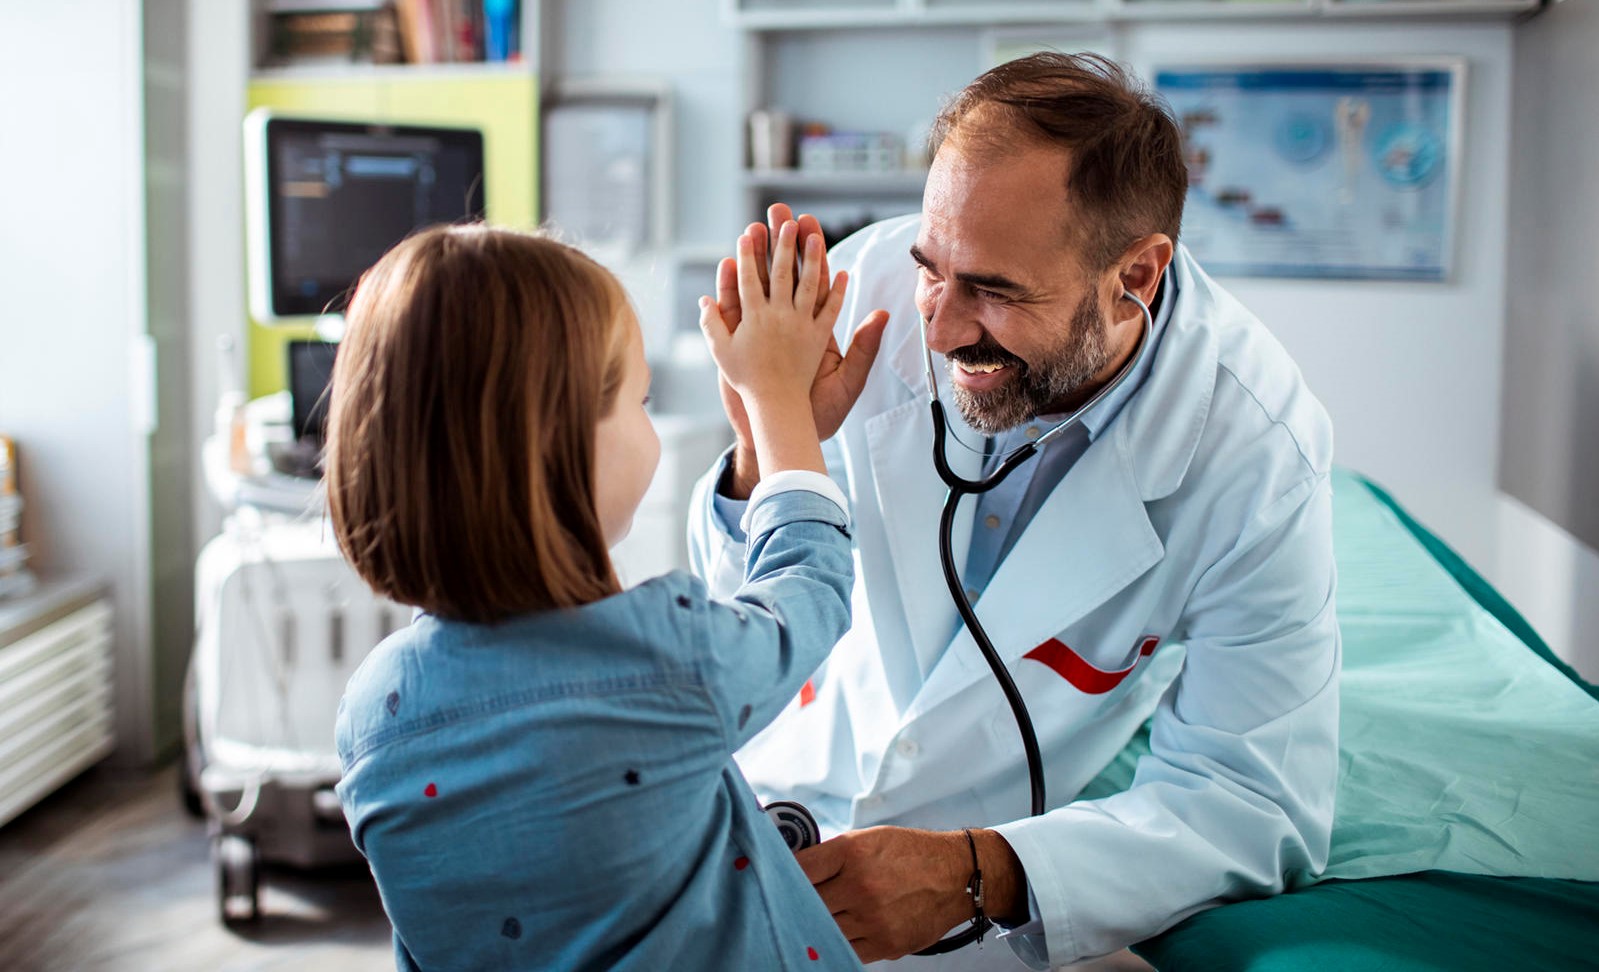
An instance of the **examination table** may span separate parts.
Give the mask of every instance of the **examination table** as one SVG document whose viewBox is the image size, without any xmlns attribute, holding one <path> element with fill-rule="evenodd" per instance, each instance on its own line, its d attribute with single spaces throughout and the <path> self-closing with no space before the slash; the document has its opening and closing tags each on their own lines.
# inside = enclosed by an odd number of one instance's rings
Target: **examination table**
<svg viewBox="0 0 1599 972">
<path fill-rule="evenodd" d="M 1482 577 L 1371 481 L 1341 470 L 1334 477 L 1334 523 L 1343 665 L 1339 789 L 1329 866 L 1322 876 L 1290 875 L 1288 893 L 1202 911 L 1133 950 L 1163 972 L 1297 972 L 1599 968 L 1599 876 L 1599 690 L 1557 659 L 1526 622 Z M 1147 737 L 1137 739 L 1091 788 L 1108 792 L 1129 783 L 1137 758 L 1148 750 Z"/>
</svg>

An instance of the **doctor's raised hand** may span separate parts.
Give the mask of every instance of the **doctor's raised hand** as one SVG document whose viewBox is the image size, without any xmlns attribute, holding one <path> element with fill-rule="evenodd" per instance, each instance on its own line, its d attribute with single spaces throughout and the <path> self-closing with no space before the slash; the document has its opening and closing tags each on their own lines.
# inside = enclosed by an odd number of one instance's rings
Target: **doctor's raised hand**
<svg viewBox="0 0 1599 972">
<path fill-rule="evenodd" d="M 825 241 L 816 217 L 802 214 L 796 221 L 789 206 L 777 203 L 768 210 L 770 227 L 752 222 L 740 239 L 740 260 L 724 259 L 718 266 L 716 311 L 727 331 L 735 331 L 747 314 L 746 290 L 765 296 L 787 291 L 795 285 L 793 258 L 815 244 L 820 254 L 820 279 L 829 277 Z M 809 396 L 819 439 L 828 439 L 836 432 L 860 394 L 876 356 L 889 315 L 881 309 L 868 313 L 855 330 L 846 355 L 831 331 L 818 365 L 810 375 Z M 735 499 L 746 499 L 761 475 L 745 403 L 739 389 L 723 373 L 721 384 L 722 401 L 737 440 L 724 493 Z M 793 226 L 795 245 L 785 257 L 778 253 L 783 226 Z M 825 286 L 817 289 L 815 309 L 819 313 L 830 292 Z M 747 266 L 755 273 L 751 285 L 746 285 L 743 269 Z M 747 240 L 749 260 L 743 259 Z"/>
</svg>

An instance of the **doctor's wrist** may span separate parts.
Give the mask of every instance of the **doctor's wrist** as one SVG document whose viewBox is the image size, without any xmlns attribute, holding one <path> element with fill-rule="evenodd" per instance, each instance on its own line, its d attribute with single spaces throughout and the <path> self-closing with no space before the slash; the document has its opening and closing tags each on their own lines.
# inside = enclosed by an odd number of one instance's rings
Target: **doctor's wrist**
<svg viewBox="0 0 1599 972">
<path fill-rule="evenodd" d="M 717 494 L 735 500 L 747 500 L 760 480 L 759 464 L 753 444 L 746 441 L 741 437 L 737 442 L 717 486 Z"/>
<path fill-rule="evenodd" d="M 978 863 L 983 875 L 985 910 L 988 917 L 1000 925 L 1012 927 L 1025 923 L 1030 918 L 1026 877 L 1023 865 L 1006 839 L 995 830 L 973 829 L 971 833 L 976 848 Z"/>
</svg>

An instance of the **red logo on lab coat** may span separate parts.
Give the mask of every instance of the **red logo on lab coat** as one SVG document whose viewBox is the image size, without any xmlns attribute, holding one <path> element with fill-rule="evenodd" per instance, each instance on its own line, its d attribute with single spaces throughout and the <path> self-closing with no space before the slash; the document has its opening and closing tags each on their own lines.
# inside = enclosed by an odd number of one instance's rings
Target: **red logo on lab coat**
<svg viewBox="0 0 1599 972">
<path fill-rule="evenodd" d="M 1027 653 L 1022 657 L 1044 663 L 1084 694 L 1103 694 L 1117 687 L 1134 669 L 1142 658 L 1153 654 L 1160 641 L 1158 636 L 1147 636 L 1141 639 L 1133 664 L 1119 671 L 1106 671 L 1096 668 L 1058 639 L 1051 638 Z"/>
</svg>

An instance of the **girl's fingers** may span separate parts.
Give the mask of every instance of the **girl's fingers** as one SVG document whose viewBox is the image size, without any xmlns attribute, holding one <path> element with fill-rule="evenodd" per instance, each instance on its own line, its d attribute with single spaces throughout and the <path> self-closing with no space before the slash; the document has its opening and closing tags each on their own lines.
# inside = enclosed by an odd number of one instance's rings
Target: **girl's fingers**
<svg viewBox="0 0 1599 972">
<path fill-rule="evenodd" d="M 729 330 L 736 329 L 741 319 L 742 311 L 738 289 L 738 264 L 735 258 L 723 258 L 718 265 L 716 275 L 716 300 L 721 317 Z"/>
<path fill-rule="evenodd" d="M 699 301 L 701 313 L 699 323 L 714 360 L 720 365 L 723 359 L 723 353 L 731 339 L 731 332 L 722 315 L 717 303 L 707 296 L 702 296 Z"/>
<path fill-rule="evenodd" d="M 754 239 L 748 234 L 739 237 L 737 248 L 738 271 L 737 276 L 737 290 L 743 315 L 747 316 L 757 308 L 764 306 L 767 300 L 764 285 L 758 270 L 759 262 L 756 255 Z"/>
<path fill-rule="evenodd" d="M 763 293 L 769 293 L 770 244 L 772 241 L 764 224 L 751 222 L 746 229 L 746 234 L 750 236 L 754 245 L 754 251 L 759 280 L 761 284 Z"/>
<path fill-rule="evenodd" d="M 782 224 L 778 233 L 776 244 L 773 250 L 769 292 L 774 304 L 783 307 L 794 306 L 795 251 L 797 235 L 797 226 L 792 220 Z"/>
<path fill-rule="evenodd" d="M 826 260 L 819 238 L 812 236 L 805 240 L 804 249 L 804 257 L 801 263 L 799 281 L 794 294 L 794 306 L 803 313 L 810 313 L 813 317 L 817 302 L 818 290 L 821 285 L 821 266 Z"/>
<path fill-rule="evenodd" d="M 819 280 L 824 282 L 830 279 L 828 259 L 826 248 L 826 241 L 818 219 L 814 215 L 805 214 L 798 217 L 799 234 L 802 241 L 807 240 L 813 236 L 820 241 L 823 247 Z M 819 313 L 827 297 L 827 292 L 819 288 L 814 312 Z"/>
</svg>

